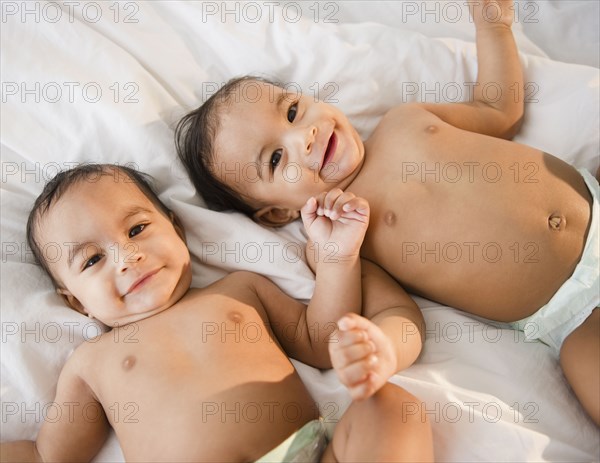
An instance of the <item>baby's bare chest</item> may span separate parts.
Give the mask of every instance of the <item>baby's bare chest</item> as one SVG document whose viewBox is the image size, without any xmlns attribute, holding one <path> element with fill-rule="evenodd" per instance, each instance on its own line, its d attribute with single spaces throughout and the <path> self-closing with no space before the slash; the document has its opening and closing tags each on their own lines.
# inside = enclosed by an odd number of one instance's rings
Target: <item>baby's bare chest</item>
<svg viewBox="0 0 600 463">
<path fill-rule="evenodd" d="M 291 365 L 272 338 L 268 328 L 253 306 L 236 301 L 222 298 L 206 298 L 200 306 L 190 305 L 182 308 L 170 309 L 150 319 L 124 326 L 107 333 L 92 368 L 87 372 L 102 403 L 126 403 L 131 401 L 153 403 L 159 398 L 164 402 L 165 398 L 181 400 L 185 398 L 191 403 L 204 396 L 214 396 L 224 389 L 258 378 L 263 379 L 277 372 L 277 368 L 291 369 Z"/>
<path fill-rule="evenodd" d="M 251 305 L 219 297 L 203 299 L 201 307 L 187 306 L 139 323 L 134 323 L 109 332 L 98 347 L 98 356 L 90 359 L 95 365 L 87 371 L 87 378 L 102 406 L 109 421 L 117 433 L 126 454 L 147 457 L 151 454 L 161 454 L 167 442 L 177 441 L 175 448 L 185 449 L 183 456 L 195 455 L 195 459 L 211 454 L 213 445 L 223 445 L 219 436 L 231 435 L 243 420 L 244 413 L 257 412 L 252 416 L 260 428 L 274 412 L 269 407 L 274 397 L 282 403 L 288 400 L 290 385 L 281 383 L 282 377 L 300 383 L 292 365 L 273 340 L 261 317 Z M 210 435 L 214 437 L 210 445 L 198 439 L 198 435 Z M 158 435 L 155 429 L 163 429 Z M 249 410 L 250 404 L 257 409 Z"/>
<path fill-rule="evenodd" d="M 359 175 L 350 188 L 352 192 L 367 199 L 371 207 L 371 219 L 367 241 L 381 241 L 392 235 L 400 234 L 410 240 L 454 240 L 459 236 L 463 238 L 483 235 L 492 238 L 505 231 L 497 224 L 506 224 L 506 228 L 535 214 L 533 210 L 539 207 L 542 191 L 535 182 L 539 182 L 539 165 L 510 151 L 510 147 L 487 137 L 469 138 L 458 144 L 453 131 L 431 125 L 424 128 L 421 135 L 389 134 L 388 138 L 379 137 L 369 145 L 364 165 Z"/>
<path fill-rule="evenodd" d="M 518 234 L 547 232 L 552 214 L 570 215 L 577 220 L 584 219 L 587 202 L 580 175 L 564 162 L 536 149 L 508 141 L 463 131 L 440 122 L 431 124 L 417 124 L 409 128 L 399 127 L 393 130 L 388 127 L 377 131 L 365 144 L 366 152 L 364 166 L 348 190 L 369 200 L 371 208 L 371 221 L 366 242 L 379 241 L 399 233 L 410 239 L 427 239 L 438 241 L 464 239 L 506 239 Z"/>
</svg>

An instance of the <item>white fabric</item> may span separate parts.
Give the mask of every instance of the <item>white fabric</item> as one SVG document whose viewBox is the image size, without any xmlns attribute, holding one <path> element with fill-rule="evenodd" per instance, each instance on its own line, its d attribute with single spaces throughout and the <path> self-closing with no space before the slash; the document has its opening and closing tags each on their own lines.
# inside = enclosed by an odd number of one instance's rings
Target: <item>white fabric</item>
<svg viewBox="0 0 600 463">
<path fill-rule="evenodd" d="M 235 269 L 251 270 L 268 276 L 295 298 L 309 299 L 315 282 L 306 264 L 296 256 L 304 238 L 299 222 L 276 234 L 237 214 L 218 213 L 204 209 L 174 154 L 173 125 L 188 110 L 197 106 L 210 91 L 237 74 L 260 73 L 294 83 L 302 90 L 333 102 L 346 112 L 365 138 L 388 108 L 406 101 L 457 100 L 452 90 L 466 92 L 476 75 L 474 30 L 463 2 L 304 2 L 300 11 L 296 2 L 137 2 L 2 2 L 1 47 L 2 90 L 1 133 L 2 166 L 1 363 L 2 440 L 36 437 L 46 405 L 53 400 L 57 377 L 67 356 L 77 345 L 98 331 L 87 319 L 64 307 L 41 270 L 33 265 L 25 243 L 25 223 L 29 209 L 45 183 L 57 170 L 84 161 L 128 163 L 154 176 L 160 196 L 183 220 L 193 257 L 194 285 L 205 285 Z M 434 432 L 436 458 L 441 461 L 592 461 L 600 458 L 598 430 L 584 414 L 545 344 L 525 342 L 522 333 L 500 329 L 457 311 L 418 298 L 429 327 L 423 355 L 415 365 L 392 379 L 427 401 Z M 519 2 L 519 10 L 538 22 L 525 22 L 523 13 L 514 28 L 530 92 L 524 125 L 516 140 L 549 152 L 595 173 L 599 163 L 599 128 L 598 16 L 595 1 L 565 2 Z M 350 400 L 332 371 L 321 372 L 294 361 L 326 418 L 336 419 Z M 95 461 L 123 461 L 118 444 L 113 434 Z M 423 14 L 437 6 L 440 14 Z"/>
</svg>

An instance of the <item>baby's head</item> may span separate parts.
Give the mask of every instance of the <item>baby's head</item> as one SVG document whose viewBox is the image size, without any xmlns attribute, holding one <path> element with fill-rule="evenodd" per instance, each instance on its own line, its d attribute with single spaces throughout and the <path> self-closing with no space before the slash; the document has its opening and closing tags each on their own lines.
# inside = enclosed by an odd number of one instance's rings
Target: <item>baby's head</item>
<svg viewBox="0 0 600 463">
<path fill-rule="evenodd" d="M 197 109 L 186 115 L 178 124 L 175 137 L 178 153 L 197 191 L 207 202 L 209 206 L 219 210 L 237 210 L 266 225 L 277 226 L 283 225 L 297 218 L 301 208 L 310 197 L 336 187 L 343 189 L 350 184 L 360 169 L 364 158 L 364 147 L 359 135 L 342 112 L 332 106 L 307 95 L 291 92 L 282 86 L 256 77 L 248 76 L 231 80 Z"/>
<path fill-rule="evenodd" d="M 174 214 L 164 205 L 153 191 L 144 175 L 128 167 L 105 164 L 87 164 L 60 173 L 49 182 L 36 200 L 27 223 L 27 239 L 36 259 L 50 276 L 58 292 L 72 308 L 96 318 L 108 326 L 122 325 L 137 321 L 165 310 L 182 297 L 189 288 L 191 281 L 190 255 L 185 242 L 184 231 Z"/>
</svg>

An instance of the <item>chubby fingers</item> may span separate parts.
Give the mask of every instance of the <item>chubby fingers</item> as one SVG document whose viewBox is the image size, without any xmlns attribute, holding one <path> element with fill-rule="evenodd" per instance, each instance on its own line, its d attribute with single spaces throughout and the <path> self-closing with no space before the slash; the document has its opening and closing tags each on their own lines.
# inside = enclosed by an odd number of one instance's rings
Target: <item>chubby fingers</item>
<svg viewBox="0 0 600 463">
<path fill-rule="evenodd" d="M 300 211 L 302 220 L 306 227 L 310 227 L 310 225 L 317 217 L 317 212 L 318 202 L 314 197 L 310 197 Z"/>
<path fill-rule="evenodd" d="M 332 220 L 336 220 L 343 216 L 348 217 L 360 218 L 369 215 L 369 206 L 367 201 L 363 198 L 356 197 L 353 193 L 336 188 L 320 194 L 316 197 L 317 205 L 317 215 L 329 217 Z"/>
<path fill-rule="evenodd" d="M 317 203 L 318 203 L 317 214 L 321 216 L 325 216 L 335 220 L 335 214 L 334 207 L 339 198 L 353 194 L 351 193 L 347 193 L 342 190 L 338 188 L 333 189 L 325 192 L 323 192 L 316 197 Z M 338 213 L 341 206 L 341 204 L 338 208 Z"/>
<path fill-rule="evenodd" d="M 329 346 L 330 355 L 333 366 L 340 380 L 349 390 L 354 399 L 367 397 L 372 392 L 376 367 L 378 363 L 378 358 L 376 354 L 376 346 L 362 325 L 362 320 L 366 320 L 354 314 L 349 314 L 338 321 L 339 328 Z"/>
<path fill-rule="evenodd" d="M 349 331 L 338 331 L 336 334 L 336 339 L 330 343 L 330 354 L 332 362 L 334 368 L 343 368 L 368 357 L 374 353 L 376 349 L 375 344 L 370 340 L 365 332 L 361 330 L 353 330 Z"/>
<path fill-rule="evenodd" d="M 357 220 L 364 222 L 368 222 L 370 213 L 369 203 L 366 199 L 359 197 L 354 197 L 347 201 L 342 207 L 343 213 L 342 217 L 345 218 Z"/>
</svg>

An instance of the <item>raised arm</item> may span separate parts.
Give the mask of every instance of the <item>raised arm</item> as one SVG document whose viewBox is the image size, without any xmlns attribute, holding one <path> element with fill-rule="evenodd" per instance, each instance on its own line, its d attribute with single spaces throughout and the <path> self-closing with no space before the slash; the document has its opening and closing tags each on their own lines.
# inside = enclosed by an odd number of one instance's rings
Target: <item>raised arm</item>
<svg viewBox="0 0 600 463">
<path fill-rule="evenodd" d="M 110 428 L 102 407 L 96 399 L 86 383 L 77 375 L 75 365 L 78 360 L 71 358 L 67 363 L 60 376 L 55 400 L 56 416 L 52 416 L 52 420 L 43 423 L 36 441 L 29 441 L 7 442 L 0 444 L 0 461 L 4 463 L 13 462 L 60 462 L 75 461 L 79 462 L 90 461 L 100 450 L 107 437 Z M 53 411 L 50 407 L 49 414 Z"/>
<path fill-rule="evenodd" d="M 451 125 L 465 130 L 508 139 L 513 137 L 519 130 L 522 120 L 524 107 L 523 74 L 511 27 L 513 22 L 514 10 L 513 0 L 469 0 L 467 3 L 476 28 L 476 37 L 478 68 L 477 83 L 473 91 L 473 102 L 442 104 L 419 104 Z"/>
<path fill-rule="evenodd" d="M 309 200 L 301 211 L 303 222 L 309 236 L 309 242 L 307 246 L 307 256 L 309 264 L 316 275 L 315 290 L 307 309 L 307 324 L 318 331 L 330 332 L 330 327 L 344 314 L 350 312 L 360 314 L 362 307 L 361 269 L 360 250 L 369 222 L 369 205 L 365 199 L 357 197 L 352 193 L 334 189 Z"/>
<path fill-rule="evenodd" d="M 342 383 L 346 385 L 354 399 L 363 399 L 369 397 L 385 384 L 392 375 L 412 365 L 420 354 L 424 339 L 425 323 L 420 310 L 413 300 L 396 281 L 391 278 L 383 269 L 369 261 L 362 260 L 363 317 L 353 314 L 346 315 L 338 323 L 340 329 L 332 337 L 330 348 L 332 363 Z"/>
<path fill-rule="evenodd" d="M 332 368 L 328 350 L 329 338 L 336 328 L 335 321 L 317 326 L 310 325 L 307 316 L 307 306 L 284 293 L 279 287 L 265 277 L 252 272 L 236 272 L 224 277 L 229 285 L 239 285 L 242 293 L 248 288 L 251 293 L 249 303 L 259 310 L 263 309 L 262 316 L 266 326 L 268 326 L 283 349 L 288 356 L 318 368 Z"/>
<path fill-rule="evenodd" d="M 290 297 L 267 278 L 248 272 L 237 272 L 228 276 L 231 284 L 239 284 L 250 289 L 259 302 L 252 305 L 264 308 L 263 317 L 288 356 L 319 368 L 335 368 L 341 381 L 347 386 L 355 399 L 367 398 L 380 388 L 395 373 L 413 364 L 420 354 L 424 337 L 424 320 L 418 307 L 409 295 L 380 267 L 363 259 L 361 276 L 362 302 L 365 317 L 353 313 L 345 314 L 338 323 L 332 321 L 322 325 L 317 329 L 308 322 L 306 305 Z"/>
<path fill-rule="evenodd" d="M 288 356 L 319 368 L 332 368 L 328 347 L 329 338 L 337 327 L 336 322 L 345 313 L 361 313 L 362 303 L 360 250 L 369 221 L 369 207 L 367 201 L 338 188 L 309 199 L 301 211 L 303 221 L 309 237 L 307 249 L 309 264 L 316 273 L 315 293 L 307 306 L 286 295 L 281 289 L 267 279 L 252 273 L 240 272 L 244 284 L 252 288 L 267 316 L 267 322 Z"/>
</svg>

